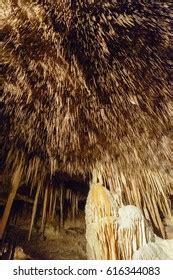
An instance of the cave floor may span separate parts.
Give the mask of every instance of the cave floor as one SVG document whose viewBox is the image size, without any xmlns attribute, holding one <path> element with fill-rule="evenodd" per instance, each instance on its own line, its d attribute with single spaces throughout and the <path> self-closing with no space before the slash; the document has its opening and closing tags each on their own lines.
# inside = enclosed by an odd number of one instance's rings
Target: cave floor
<svg viewBox="0 0 173 280">
<path fill-rule="evenodd" d="M 28 232 L 29 225 L 20 223 L 19 225 L 15 226 L 10 226 L 9 229 L 7 239 L 10 240 L 15 240 L 15 247 L 16 247 L 14 259 L 23 259 L 46 260 L 82 260 L 86 259 L 86 249 L 85 228 L 85 224 L 83 220 L 76 223 L 68 225 L 64 228 L 59 231 L 54 229 L 52 225 L 47 225 L 44 236 L 37 230 L 33 229 L 30 241 L 28 241 Z"/>
<path fill-rule="evenodd" d="M 25 240 L 27 239 L 28 232 L 24 230 L 20 232 L 20 241 L 16 243 L 16 245 L 22 247 L 25 254 L 32 259 L 38 260 L 79 260 L 86 259 L 84 244 L 84 233 L 80 232 L 75 229 L 70 229 L 68 230 L 63 230 L 63 232 L 59 233 L 59 237 L 56 239 L 48 239 L 40 236 L 38 233 L 34 232 L 30 241 Z M 17 251 L 15 258 L 23 258 L 19 250 L 19 255 Z"/>
</svg>

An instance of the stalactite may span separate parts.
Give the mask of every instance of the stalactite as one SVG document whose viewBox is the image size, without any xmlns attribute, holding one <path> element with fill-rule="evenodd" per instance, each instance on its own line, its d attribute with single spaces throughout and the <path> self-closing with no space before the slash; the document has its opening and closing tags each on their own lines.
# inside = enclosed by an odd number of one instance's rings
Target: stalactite
<svg viewBox="0 0 173 280">
<path fill-rule="evenodd" d="M 30 240 L 33 227 L 36 213 L 37 209 L 37 207 L 40 191 L 42 186 L 43 185 L 39 184 L 38 185 L 36 192 L 35 198 L 33 206 L 31 220 L 30 227 L 29 231 L 28 240 Z"/>
<path fill-rule="evenodd" d="M 60 199 L 59 197 L 60 201 L 60 226 L 63 227 L 64 217 L 64 213 L 63 209 L 64 203 L 63 193 L 63 189 L 61 186 L 60 191 Z"/>
<path fill-rule="evenodd" d="M 56 209 L 57 202 L 57 198 L 58 194 L 56 189 L 54 192 L 54 199 L 52 212 L 52 216 L 51 221 L 53 222 L 55 217 Z"/>
<path fill-rule="evenodd" d="M 48 186 L 46 186 L 45 189 L 44 193 L 43 208 L 42 213 L 41 228 L 41 232 L 44 232 L 46 222 L 46 218 L 48 210 L 47 205 L 48 207 Z"/>
<path fill-rule="evenodd" d="M 49 201 L 49 211 L 48 212 L 50 218 L 52 215 L 53 200 L 53 189 L 51 186 L 49 189 L 49 195 L 48 193 Z"/>
</svg>

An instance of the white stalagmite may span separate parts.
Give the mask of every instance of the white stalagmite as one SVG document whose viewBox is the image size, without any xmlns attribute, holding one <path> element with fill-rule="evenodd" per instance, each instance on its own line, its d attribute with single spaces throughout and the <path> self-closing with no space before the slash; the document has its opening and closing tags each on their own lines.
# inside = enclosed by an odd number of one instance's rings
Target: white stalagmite
<svg viewBox="0 0 173 280">
<path fill-rule="evenodd" d="M 118 212 L 118 246 L 121 253 L 121 259 L 132 259 L 133 253 L 135 251 L 139 248 L 144 245 L 149 241 L 154 240 L 154 235 L 151 229 L 148 225 L 143 215 L 141 210 L 136 207 L 132 205 L 128 205 L 120 208 Z"/>
<path fill-rule="evenodd" d="M 114 205 L 114 201 L 109 191 L 105 188 L 99 183 L 92 185 L 87 199 L 86 208 L 86 228 L 87 250 L 87 254 L 89 259 L 115 259 L 119 258 L 118 252 L 117 241 L 116 243 L 117 237 L 116 238 L 117 228 L 117 223 L 116 221 L 117 209 Z"/>
<path fill-rule="evenodd" d="M 173 259 L 173 239 L 168 240 L 170 239 L 165 240 L 160 238 L 156 238 L 155 242 L 150 242 L 142 247 L 133 254 L 133 259 L 136 260 L 168 260 Z"/>
<path fill-rule="evenodd" d="M 89 193 L 86 205 L 86 229 L 87 249 L 88 259 L 132 259 L 133 253 L 138 249 L 143 246 L 150 241 L 154 241 L 154 235 L 152 231 L 145 220 L 141 210 L 136 207 L 132 205 L 124 206 L 119 208 L 114 198 L 110 192 L 104 187 L 99 183 L 97 183 L 92 185 Z"/>
</svg>

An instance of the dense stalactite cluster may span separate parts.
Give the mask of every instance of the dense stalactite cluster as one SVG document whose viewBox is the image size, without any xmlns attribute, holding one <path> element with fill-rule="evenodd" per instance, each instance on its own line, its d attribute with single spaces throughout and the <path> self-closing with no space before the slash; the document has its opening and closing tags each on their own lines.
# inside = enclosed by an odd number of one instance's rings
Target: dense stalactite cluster
<svg viewBox="0 0 173 280">
<path fill-rule="evenodd" d="M 2 13 L 2 55 L 1 62 L 3 66 L 2 89 L 2 101 L 5 107 L 4 115 L 8 115 L 9 125 L 9 132 L 7 144 L 10 149 L 6 162 L 6 171 L 13 176 L 17 166 L 21 168 L 21 181 L 29 182 L 33 187 L 37 187 L 36 196 L 32 217 L 34 217 L 40 193 L 44 192 L 44 204 L 46 204 L 47 188 L 56 172 L 65 172 L 71 175 L 82 175 L 84 179 L 96 170 L 98 176 L 112 193 L 116 193 L 121 204 L 134 204 L 143 209 L 145 215 L 149 215 L 155 226 L 165 236 L 160 215 L 171 217 L 169 199 L 172 181 L 171 172 L 173 160 L 171 156 L 172 150 L 171 146 L 173 106 L 171 86 L 172 64 L 172 36 L 173 8 L 171 2 L 165 3 L 161 1 L 97 1 L 86 0 L 66 1 L 62 0 L 28 1 L 24 0 L 18 1 L 2 1 L 1 9 Z"/>
</svg>

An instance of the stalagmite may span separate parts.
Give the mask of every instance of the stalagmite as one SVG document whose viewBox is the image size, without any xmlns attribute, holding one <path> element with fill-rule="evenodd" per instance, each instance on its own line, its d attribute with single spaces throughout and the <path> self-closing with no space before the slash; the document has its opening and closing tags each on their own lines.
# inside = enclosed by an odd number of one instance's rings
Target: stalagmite
<svg viewBox="0 0 173 280">
<path fill-rule="evenodd" d="M 92 185 L 88 197 L 86 207 L 86 225 L 87 253 L 89 259 L 132 259 L 133 253 L 142 246 L 148 242 L 154 240 L 154 235 L 143 215 L 141 210 L 136 207 L 131 205 L 120 207 L 116 204 L 116 201 L 110 192 L 104 187 L 99 183 Z"/>
<path fill-rule="evenodd" d="M 144 245 L 149 241 L 154 240 L 154 235 L 151 229 L 148 225 L 140 209 L 132 205 L 128 205 L 128 206 L 121 207 L 118 212 L 118 244 L 119 249 L 121 253 L 121 259 L 132 259 L 133 252 L 137 250 L 139 248 Z"/>
<path fill-rule="evenodd" d="M 116 220 L 117 210 L 116 205 L 114 205 L 114 201 L 109 191 L 100 184 L 99 183 L 91 186 L 91 188 L 87 199 L 86 208 L 86 229 L 87 249 L 88 259 L 117 259 L 120 257 L 118 249 L 117 238 L 117 224 Z"/>
<path fill-rule="evenodd" d="M 18 246 L 15 248 L 14 256 L 14 260 L 27 260 L 31 259 L 31 257 L 25 253 L 22 247 Z"/>
<path fill-rule="evenodd" d="M 156 238 L 155 242 L 150 242 L 145 245 L 135 252 L 134 251 L 133 258 L 135 260 L 173 260 L 173 239 L 169 240 L 170 239 L 165 240 L 160 238 Z"/>
</svg>

